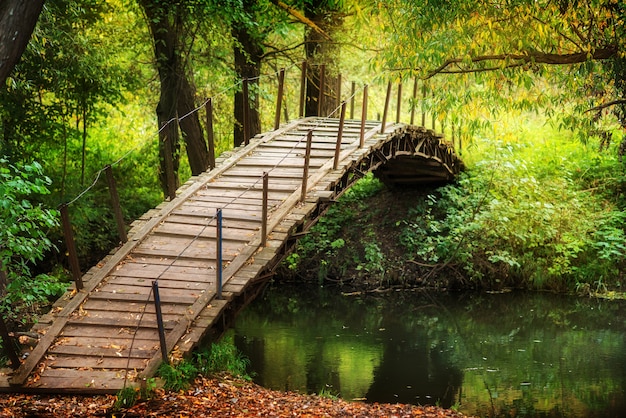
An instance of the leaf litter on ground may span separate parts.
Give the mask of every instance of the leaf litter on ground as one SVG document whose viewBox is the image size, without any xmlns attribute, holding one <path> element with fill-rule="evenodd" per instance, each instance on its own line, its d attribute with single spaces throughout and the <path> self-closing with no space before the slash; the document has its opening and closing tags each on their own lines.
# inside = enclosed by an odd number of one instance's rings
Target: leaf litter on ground
<svg viewBox="0 0 626 418">
<path fill-rule="evenodd" d="M 0 417 L 14 418 L 39 417 L 43 418 L 90 417 L 124 418 L 155 417 L 197 418 L 204 417 L 346 417 L 389 417 L 460 418 L 466 416 L 458 412 L 433 406 L 421 406 L 402 404 L 388 404 L 353 402 L 327 397 L 269 390 L 253 383 L 228 376 L 221 376 L 210 378 L 199 377 L 187 391 L 168 392 L 158 388 L 150 399 L 138 401 L 135 405 L 129 408 L 116 411 L 112 408 L 117 398 L 112 395 L 90 396 L 65 396 L 20 394 L 0 394 Z"/>
</svg>

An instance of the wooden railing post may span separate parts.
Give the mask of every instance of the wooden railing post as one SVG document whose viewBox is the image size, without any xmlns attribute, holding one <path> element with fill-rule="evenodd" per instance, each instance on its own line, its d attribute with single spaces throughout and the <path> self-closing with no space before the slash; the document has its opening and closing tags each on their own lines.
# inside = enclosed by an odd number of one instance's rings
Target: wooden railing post
<svg viewBox="0 0 626 418">
<path fill-rule="evenodd" d="M 463 132 L 462 127 L 463 129 L 462 121 L 459 121 L 459 126 L 458 131 L 459 131 L 458 135 L 459 151 L 459 155 L 461 155 L 463 150 L 462 137 L 463 139 Z"/>
<path fill-rule="evenodd" d="M 83 288 L 82 276 L 77 253 L 70 219 L 67 204 L 62 204 L 60 207 L 60 211 L 64 236 L 65 238 L 67 248 L 70 267 L 75 284 L 76 290 L 79 291 Z"/>
<path fill-rule="evenodd" d="M 338 167 L 341 148 L 341 145 L 343 133 L 345 119 L 346 107 L 346 102 L 342 102 L 341 106 L 341 110 L 339 127 L 337 137 L 336 146 L 333 165 L 333 169 L 336 170 Z"/>
<path fill-rule="evenodd" d="M 126 243 L 128 239 L 127 240 L 126 226 L 124 220 L 119 197 L 116 186 L 115 178 L 114 178 L 111 165 L 106 165 L 105 170 L 108 186 L 110 193 L 112 206 L 117 226 L 119 238 L 122 243 Z"/>
<path fill-rule="evenodd" d="M 338 74 L 337 78 L 336 87 L 336 106 L 339 106 L 342 102 L 341 98 L 342 92 L 342 75 Z"/>
<path fill-rule="evenodd" d="M 426 120 L 425 103 L 426 98 L 427 94 L 427 87 L 425 81 L 422 85 L 422 92 L 421 113 L 421 127 L 425 127 Z"/>
<path fill-rule="evenodd" d="M 216 214 L 216 299 L 222 299 L 222 286 L 223 272 L 222 267 L 223 263 L 222 254 L 223 245 L 222 238 L 222 209 L 218 208 Z"/>
<path fill-rule="evenodd" d="M 385 131 L 385 127 L 387 119 L 388 109 L 389 105 L 392 86 L 391 80 L 388 84 L 384 108 L 380 133 L 383 134 Z"/>
<path fill-rule="evenodd" d="M 268 205 L 268 200 L 269 178 L 267 172 L 263 172 L 263 184 L 262 207 L 262 215 L 261 238 L 261 246 L 264 247 L 267 245 L 267 239 Z"/>
<path fill-rule="evenodd" d="M 248 146 L 250 137 L 250 128 L 249 123 L 250 125 L 249 114 L 250 110 L 249 105 L 249 86 L 248 79 L 244 77 L 243 82 L 243 125 L 244 145 Z"/>
<path fill-rule="evenodd" d="M 207 136 L 209 164 L 209 169 L 214 169 L 216 165 L 215 158 L 215 144 L 213 122 L 213 115 L 212 98 L 209 98 L 206 103 L 205 109 L 206 111 L 206 122 Z"/>
<path fill-rule="evenodd" d="M 321 64 L 320 67 L 319 79 L 318 110 L 318 117 L 322 116 L 324 98 L 325 80 L 325 64 Z"/>
<path fill-rule="evenodd" d="M 365 126 L 367 118 L 368 98 L 368 85 L 365 85 L 363 89 L 362 110 L 361 121 L 360 134 L 359 147 L 362 148 L 364 147 Z"/>
<path fill-rule="evenodd" d="M 159 337 L 162 360 L 165 364 L 169 364 L 168 352 L 167 350 L 165 332 L 164 323 L 162 314 L 160 297 L 159 292 L 158 281 L 156 280 L 152 282 L 152 289 L 154 298 L 155 310 L 158 332 Z M 129 353 L 129 357 L 133 354 Z"/>
<path fill-rule="evenodd" d="M 302 182 L 301 191 L 301 195 L 300 202 L 304 202 L 306 198 L 308 184 L 308 175 L 312 142 L 313 131 L 311 129 L 307 134 L 307 141 L 305 154 L 304 159 L 304 165 Z"/>
<path fill-rule="evenodd" d="M 418 81 L 418 80 L 417 76 L 416 78 L 415 76 L 412 95 L 411 109 L 410 122 L 411 125 L 414 125 L 415 116 L 415 112 L 417 104 Z"/>
<path fill-rule="evenodd" d="M 305 101 L 305 96 L 307 80 L 307 62 L 302 60 L 301 83 L 300 91 L 299 114 L 300 118 L 304 117 Z"/>
<path fill-rule="evenodd" d="M 402 84 L 401 80 L 398 84 L 397 102 L 396 109 L 396 123 L 399 123 L 401 118 L 401 114 L 402 94 Z"/>
<path fill-rule="evenodd" d="M 455 127 L 456 127 L 453 119 L 451 126 L 451 139 L 453 147 L 455 146 L 456 142 L 456 141 L 455 135 L 456 137 Z"/>
<path fill-rule="evenodd" d="M 355 97 L 356 85 L 356 83 L 354 82 L 351 83 L 350 108 L 350 119 L 353 120 L 354 118 Z"/>
<path fill-rule="evenodd" d="M 274 128 L 276 131 L 280 126 L 281 117 L 282 101 L 283 97 L 284 83 L 285 69 L 281 68 L 278 78 L 278 92 L 276 106 L 276 110 Z"/>
</svg>

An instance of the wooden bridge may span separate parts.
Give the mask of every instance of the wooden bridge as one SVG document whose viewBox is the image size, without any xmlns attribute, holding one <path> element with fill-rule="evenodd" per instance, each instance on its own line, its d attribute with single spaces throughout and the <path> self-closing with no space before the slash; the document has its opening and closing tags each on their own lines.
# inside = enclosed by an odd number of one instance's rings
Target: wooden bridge
<svg viewBox="0 0 626 418">
<path fill-rule="evenodd" d="M 238 311 L 256 296 L 279 262 L 290 250 L 298 237 L 309 228 L 336 198 L 365 173 L 377 169 L 387 181 L 398 183 L 450 180 L 460 171 L 461 163 L 450 145 L 431 130 L 394 123 L 382 127 L 380 122 L 323 118 L 298 119 L 252 139 L 249 144 L 220 157 L 216 168 L 190 180 L 179 190 L 176 198 L 148 212 L 132 228 L 129 241 L 83 276 L 84 289 L 69 292 L 57 302 L 51 312 L 43 317 L 33 330 L 40 335 L 37 344 L 23 353 L 23 361 L 16 371 L 0 375 L 0 390 L 61 393 L 115 393 L 124 387 L 154 375 L 164 358 L 183 356 L 200 344 L 220 334 Z M 159 332 L 154 291 L 157 282 L 164 333 Z"/>
</svg>

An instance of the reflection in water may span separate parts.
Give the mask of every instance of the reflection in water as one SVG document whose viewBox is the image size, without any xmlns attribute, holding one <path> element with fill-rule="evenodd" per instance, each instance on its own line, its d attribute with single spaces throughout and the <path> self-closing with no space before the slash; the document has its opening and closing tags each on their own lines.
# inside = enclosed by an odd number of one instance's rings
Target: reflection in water
<svg viewBox="0 0 626 418">
<path fill-rule="evenodd" d="M 470 415 L 489 416 L 537 416 L 598 417 L 625 416 L 626 352 L 626 303 L 542 294 L 499 294 L 428 295 L 418 292 L 397 292 L 373 296 L 344 297 L 335 289 L 302 286 L 294 287 L 280 284 L 270 288 L 238 317 L 234 331 L 236 345 L 251 361 L 257 383 L 271 388 L 304 392 L 337 394 L 345 399 L 453 406 Z"/>
</svg>

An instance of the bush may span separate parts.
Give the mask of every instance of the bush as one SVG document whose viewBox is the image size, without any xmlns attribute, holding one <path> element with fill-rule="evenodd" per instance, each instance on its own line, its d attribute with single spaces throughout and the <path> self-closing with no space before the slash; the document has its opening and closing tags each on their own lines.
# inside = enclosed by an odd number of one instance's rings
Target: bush
<svg viewBox="0 0 626 418">
<path fill-rule="evenodd" d="M 33 264 L 43 259 L 46 253 L 54 247 L 47 235 L 50 230 L 58 226 L 58 211 L 46 208 L 36 200 L 49 193 L 50 179 L 43 174 L 41 165 L 36 162 L 19 167 L 9 164 L 7 159 L 0 158 L 0 195 L 4 197 L 0 202 L 0 267 L 6 271 L 7 277 L 6 283 L 0 283 L 0 291 L 4 297 L 0 305 L 3 315 L 14 321 L 29 322 L 38 305 L 45 304 L 63 293 L 67 285 L 46 274 L 32 275 L 31 270 Z"/>
</svg>

